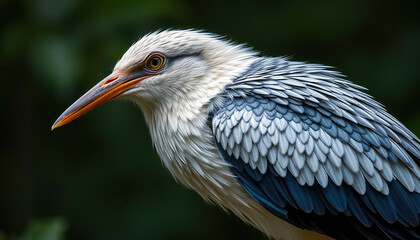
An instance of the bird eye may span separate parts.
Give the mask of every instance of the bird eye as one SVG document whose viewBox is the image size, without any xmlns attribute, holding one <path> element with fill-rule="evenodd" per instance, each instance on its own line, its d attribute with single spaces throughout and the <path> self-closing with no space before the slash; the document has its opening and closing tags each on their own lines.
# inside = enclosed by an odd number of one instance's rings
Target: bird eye
<svg viewBox="0 0 420 240">
<path fill-rule="evenodd" d="M 148 58 L 146 61 L 146 68 L 150 70 L 155 71 L 159 70 L 163 65 L 165 61 L 165 57 L 162 54 L 156 53 L 148 57 Z"/>
</svg>

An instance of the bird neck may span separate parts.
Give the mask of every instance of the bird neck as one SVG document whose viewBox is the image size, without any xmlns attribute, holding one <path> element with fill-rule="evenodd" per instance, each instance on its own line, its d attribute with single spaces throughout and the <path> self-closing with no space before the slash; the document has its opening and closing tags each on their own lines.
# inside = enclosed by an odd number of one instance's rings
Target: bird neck
<svg viewBox="0 0 420 240">
<path fill-rule="evenodd" d="M 193 92 L 186 92 L 182 96 L 172 97 L 168 97 L 166 101 L 152 102 L 145 101 L 141 99 L 136 99 L 135 102 L 141 107 L 148 125 L 153 143 L 163 163 L 167 167 L 174 177 L 184 184 L 197 190 L 195 186 L 197 182 L 195 178 L 204 174 L 209 178 L 216 182 L 223 181 L 223 175 L 231 177 L 231 174 L 225 162 L 221 160 L 218 152 L 215 146 L 211 130 L 207 124 L 209 113 L 213 108 L 211 100 L 221 93 L 226 85 L 232 82 L 235 76 L 245 71 L 257 58 L 251 55 L 247 58 L 241 59 L 235 59 L 236 63 L 230 63 L 231 68 L 225 69 L 229 64 L 222 64 L 211 66 L 203 79 L 201 84 L 196 85 Z"/>
</svg>

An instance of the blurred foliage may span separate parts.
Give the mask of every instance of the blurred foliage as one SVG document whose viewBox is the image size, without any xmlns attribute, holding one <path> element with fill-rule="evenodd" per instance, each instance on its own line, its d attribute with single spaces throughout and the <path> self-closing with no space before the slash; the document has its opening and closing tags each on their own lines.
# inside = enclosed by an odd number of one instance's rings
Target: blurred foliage
<svg viewBox="0 0 420 240">
<path fill-rule="evenodd" d="M 240 43 L 245 43 L 270 56 L 291 56 L 297 60 L 320 63 L 334 66 L 351 80 L 370 89 L 369 93 L 389 108 L 387 109 L 416 134 L 420 133 L 419 89 L 420 85 L 420 23 L 416 1 L 346 0 L 297 1 L 155 0 L 86 1 L 78 0 L 1 0 L 0 5 L 0 44 L 1 92 L 0 96 L 2 140 L 0 155 L 0 228 L 6 236 L 25 234 L 24 227 L 33 219 L 63 216 L 70 225 L 66 238 L 74 239 L 263 239 L 262 234 L 215 207 L 207 204 L 195 193 L 177 184 L 162 166 L 153 149 L 141 112 L 131 104 L 113 102 L 97 109 L 66 127 L 50 132 L 51 125 L 61 112 L 95 83 L 110 73 L 114 64 L 132 43 L 147 32 L 169 28 L 190 28 L 203 29 L 220 34 Z M 64 229 L 65 225 L 51 222 L 52 229 Z"/>
<path fill-rule="evenodd" d="M 0 240 L 65 240 L 64 233 L 67 228 L 66 222 L 60 218 L 54 218 L 56 219 L 42 220 L 32 220 L 29 224 L 24 231 L 23 235 L 20 237 L 12 236 L 6 237 L 0 230 Z"/>
</svg>

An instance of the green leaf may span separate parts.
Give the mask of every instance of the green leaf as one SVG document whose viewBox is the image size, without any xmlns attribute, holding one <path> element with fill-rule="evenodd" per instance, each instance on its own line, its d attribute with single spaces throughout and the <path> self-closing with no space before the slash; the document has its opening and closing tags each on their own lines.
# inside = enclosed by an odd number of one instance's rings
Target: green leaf
<svg viewBox="0 0 420 240">
<path fill-rule="evenodd" d="M 65 238 L 64 234 L 67 229 L 67 224 L 65 220 L 61 218 L 53 218 L 55 219 L 41 220 L 32 220 L 27 227 L 23 235 L 20 239 L 23 240 L 64 240 Z M 1 234 L 0 239 L 1 240 Z"/>
</svg>

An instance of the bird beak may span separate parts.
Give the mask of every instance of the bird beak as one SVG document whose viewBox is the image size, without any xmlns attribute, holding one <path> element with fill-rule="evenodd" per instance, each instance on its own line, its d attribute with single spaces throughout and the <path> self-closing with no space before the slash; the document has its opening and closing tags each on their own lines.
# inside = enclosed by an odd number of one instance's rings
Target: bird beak
<svg viewBox="0 0 420 240">
<path fill-rule="evenodd" d="M 93 109 L 105 103 L 121 94 L 126 91 L 131 89 L 135 87 L 137 83 L 153 75 L 149 73 L 142 71 L 127 74 L 120 71 L 116 71 L 101 81 L 81 97 L 62 113 L 60 117 L 56 120 L 51 129 L 52 131 L 56 128 L 64 125 L 74 120 Z"/>
</svg>

